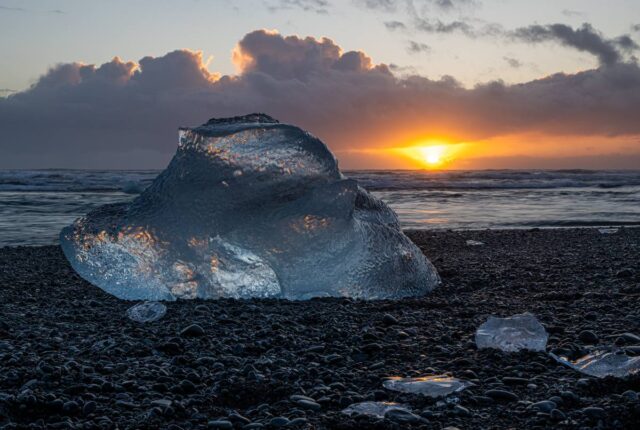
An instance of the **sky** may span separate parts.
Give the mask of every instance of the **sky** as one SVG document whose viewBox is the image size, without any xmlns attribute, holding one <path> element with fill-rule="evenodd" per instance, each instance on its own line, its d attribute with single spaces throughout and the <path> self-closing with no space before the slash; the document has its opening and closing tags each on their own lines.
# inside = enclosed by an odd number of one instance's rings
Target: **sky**
<svg viewBox="0 0 640 430">
<path fill-rule="evenodd" d="M 0 0 L 0 168 L 162 168 L 176 151 L 178 126 L 196 126 L 209 118 L 263 112 L 306 129 L 324 140 L 337 156 L 342 168 L 440 168 L 463 169 L 506 168 L 640 168 L 640 70 L 637 59 L 640 49 L 640 2 L 636 0 L 322 0 L 176 0 L 172 1 Z"/>
</svg>

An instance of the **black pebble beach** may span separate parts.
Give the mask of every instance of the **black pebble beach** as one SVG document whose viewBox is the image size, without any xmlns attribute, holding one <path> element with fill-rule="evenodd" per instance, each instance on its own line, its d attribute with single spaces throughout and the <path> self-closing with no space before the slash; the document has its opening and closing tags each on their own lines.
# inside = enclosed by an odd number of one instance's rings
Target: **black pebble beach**
<svg viewBox="0 0 640 430">
<path fill-rule="evenodd" d="M 506 316 L 524 312 L 534 313 L 549 333 L 548 349 L 580 353 L 589 344 L 621 346 L 630 355 L 640 355 L 640 228 L 623 228 L 616 234 L 601 234 L 595 229 L 521 230 L 446 232 L 416 231 L 408 233 L 437 267 L 444 283 L 433 293 L 423 298 L 367 302 L 344 299 L 316 299 L 308 301 L 256 300 L 181 301 L 169 303 L 164 318 L 144 325 L 127 319 L 126 311 L 133 303 L 116 299 L 79 278 L 70 267 L 57 246 L 0 248 L 0 428 L 58 429 L 402 429 L 409 428 L 442 429 L 602 428 L 629 429 L 640 427 L 640 373 L 624 379 L 588 377 L 558 363 L 544 352 L 505 353 L 497 350 L 477 350 L 474 341 L 475 329 L 491 315 Z M 444 373 L 472 381 L 474 385 L 447 401 L 388 391 L 381 386 L 384 376 L 414 376 Z M 340 413 L 351 403 L 378 400 L 408 404 L 414 414 L 390 414 L 386 420 Z M 484 245 L 468 246 L 466 240 L 482 241 Z"/>
</svg>

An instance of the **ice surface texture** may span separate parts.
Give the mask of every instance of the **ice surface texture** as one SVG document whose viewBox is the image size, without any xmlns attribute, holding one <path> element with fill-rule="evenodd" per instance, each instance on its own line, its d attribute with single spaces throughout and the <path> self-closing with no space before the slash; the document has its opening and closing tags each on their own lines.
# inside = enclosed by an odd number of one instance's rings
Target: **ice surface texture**
<svg viewBox="0 0 640 430">
<path fill-rule="evenodd" d="M 493 348 L 502 350 L 508 352 L 514 352 L 523 349 L 538 351 L 545 351 L 548 338 L 547 332 L 534 315 L 528 313 L 524 313 L 505 318 L 499 318 L 492 316 L 484 323 L 479 327 L 476 333 L 476 344 L 479 349 L 486 348 Z"/>
<path fill-rule="evenodd" d="M 550 354 L 554 359 L 563 364 L 585 374 L 601 378 L 608 376 L 623 378 L 640 372 L 640 357 L 630 357 L 621 350 L 614 348 L 594 348 L 586 355 L 575 360 L 571 360 L 566 357 Z"/>
<path fill-rule="evenodd" d="M 321 141 L 297 127 L 279 123 L 267 115 L 253 114 L 247 116 L 212 120 L 199 127 L 181 129 L 177 153 L 168 166 L 140 196 L 130 203 L 106 205 L 96 209 L 61 231 L 61 245 L 72 266 L 82 277 L 119 298 L 133 300 L 168 300 L 196 298 L 220 298 L 279 297 L 291 299 L 306 299 L 319 296 L 343 296 L 367 299 L 399 298 L 426 294 L 440 282 L 437 272 L 416 246 L 401 232 L 396 215 L 389 207 L 360 188 L 355 181 L 343 177 L 333 155 Z"/>
<path fill-rule="evenodd" d="M 414 394 L 418 394 L 434 398 L 446 396 L 463 390 L 473 384 L 469 382 L 445 375 L 431 375 L 433 376 L 413 377 L 409 378 L 393 377 L 388 379 L 383 382 L 383 386 L 390 390 Z"/>
</svg>

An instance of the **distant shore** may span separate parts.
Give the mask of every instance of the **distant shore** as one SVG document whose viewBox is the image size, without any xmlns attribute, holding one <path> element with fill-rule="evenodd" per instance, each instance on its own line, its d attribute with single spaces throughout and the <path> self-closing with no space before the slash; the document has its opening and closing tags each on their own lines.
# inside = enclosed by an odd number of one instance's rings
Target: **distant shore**
<svg viewBox="0 0 640 430">
<path fill-rule="evenodd" d="M 593 379 L 558 364 L 545 353 L 523 352 L 512 354 L 474 348 L 474 331 L 490 315 L 505 316 L 525 312 L 533 312 L 550 333 L 548 348 L 582 349 L 590 331 L 598 344 L 618 344 L 630 354 L 640 354 L 640 348 L 629 334 L 640 336 L 640 228 L 621 228 L 614 234 L 601 234 L 596 228 L 451 231 L 410 230 L 406 232 L 437 267 L 444 283 L 429 296 L 404 300 L 363 302 L 346 299 L 316 299 L 308 301 L 258 300 L 183 301 L 167 303 L 168 313 L 158 321 L 141 325 L 128 319 L 124 313 L 133 303 L 119 300 L 82 280 L 73 272 L 57 246 L 0 248 L 0 428 L 128 428 L 154 429 L 273 428 L 288 422 L 291 429 L 383 429 L 456 427 L 462 430 L 496 428 L 633 428 L 640 420 L 640 374 L 626 379 Z M 381 382 L 385 376 L 410 376 L 447 372 L 476 384 L 459 395 L 459 402 L 444 402 L 383 390 Z M 339 412 L 352 403 L 367 400 L 388 400 L 407 404 L 417 418 L 411 424 L 363 417 L 349 417 Z M 552 399 L 555 411 L 535 411 L 530 404 Z M 180 332 L 193 323 L 203 328 L 204 335 L 193 337 Z M 486 393 L 496 390 L 512 393 L 501 398 Z M 305 402 L 291 395 L 303 395 L 312 399 Z M 479 241 L 482 245 L 467 245 L 468 240 Z"/>
</svg>

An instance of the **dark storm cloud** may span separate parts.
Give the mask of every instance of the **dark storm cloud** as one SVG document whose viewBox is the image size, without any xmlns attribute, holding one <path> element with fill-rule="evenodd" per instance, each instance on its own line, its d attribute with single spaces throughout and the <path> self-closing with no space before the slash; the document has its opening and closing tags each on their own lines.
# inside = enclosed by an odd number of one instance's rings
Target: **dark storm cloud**
<svg viewBox="0 0 640 430">
<path fill-rule="evenodd" d="M 424 43 L 422 43 L 414 41 L 408 41 L 407 51 L 412 54 L 427 53 L 431 51 L 431 50 L 430 46 Z"/>
<path fill-rule="evenodd" d="M 399 78 L 386 65 L 374 63 L 363 51 L 344 51 L 330 39 L 288 37 L 262 30 L 247 34 L 238 44 L 233 58 L 240 69 L 239 75 L 221 76 L 208 72 L 200 53 L 180 49 L 160 57 L 146 57 L 135 63 L 115 59 L 102 65 L 61 64 L 48 71 L 29 89 L 0 99 L 0 167 L 31 167 L 54 166 L 77 167 L 130 167 L 143 165 L 146 160 L 126 154 L 163 154 L 158 160 L 167 160 L 175 150 L 178 126 L 199 124 L 213 116 L 228 116 L 262 111 L 305 128 L 322 138 L 335 150 L 351 150 L 396 142 L 400 133 L 445 135 L 454 140 L 474 140 L 522 132 L 534 132 L 558 135 L 604 135 L 640 134 L 637 113 L 640 109 L 640 68 L 635 64 L 622 62 L 574 74 L 556 74 L 543 79 L 510 86 L 498 80 L 466 89 L 450 77 L 434 80 L 415 75 Z"/>
</svg>

